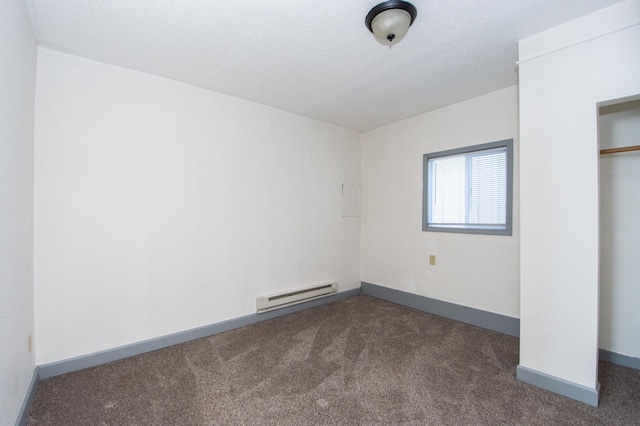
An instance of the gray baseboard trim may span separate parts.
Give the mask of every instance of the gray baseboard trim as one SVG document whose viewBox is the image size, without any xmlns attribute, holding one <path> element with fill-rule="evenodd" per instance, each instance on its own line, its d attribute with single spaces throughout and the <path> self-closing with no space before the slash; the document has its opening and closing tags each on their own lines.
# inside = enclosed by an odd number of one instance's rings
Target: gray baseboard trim
<svg viewBox="0 0 640 426">
<path fill-rule="evenodd" d="M 516 318 L 481 310 L 410 293 L 365 282 L 361 282 L 361 288 L 362 294 L 374 297 L 443 317 L 505 334 L 510 336 L 519 337 L 520 327 L 520 320 Z"/>
<path fill-rule="evenodd" d="M 609 362 L 610 363 L 635 369 L 640 371 L 640 358 L 637 358 L 630 356 L 620 354 L 603 349 L 599 349 L 599 361 Z"/>
<path fill-rule="evenodd" d="M 67 373 L 95 366 L 160 349 L 242 327 L 314 307 L 349 298 L 360 294 L 360 288 L 340 292 L 334 295 L 288 307 L 259 314 L 252 314 L 184 331 L 94 353 L 39 366 L 39 376 L 41 380 Z"/>
<path fill-rule="evenodd" d="M 517 379 L 524 382 L 590 405 L 597 408 L 600 388 L 600 384 L 594 389 L 559 378 L 519 365 L 517 367 Z"/>
<path fill-rule="evenodd" d="M 22 403 L 15 425 L 18 426 L 25 426 L 27 421 L 30 410 L 35 397 L 36 392 L 40 381 L 39 368 L 35 367 L 33 375 L 26 392 L 25 397 Z"/>
</svg>

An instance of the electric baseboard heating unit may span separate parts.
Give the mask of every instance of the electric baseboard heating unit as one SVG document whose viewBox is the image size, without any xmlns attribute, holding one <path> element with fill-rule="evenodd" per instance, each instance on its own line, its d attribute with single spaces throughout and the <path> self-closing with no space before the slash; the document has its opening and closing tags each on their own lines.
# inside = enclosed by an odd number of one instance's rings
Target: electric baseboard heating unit
<svg viewBox="0 0 640 426">
<path fill-rule="evenodd" d="M 305 302 L 332 295 L 337 292 L 337 282 L 331 282 L 302 289 L 283 293 L 275 295 L 260 297 L 256 298 L 256 303 L 257 313 L 261 313 Z"/>
</svg>

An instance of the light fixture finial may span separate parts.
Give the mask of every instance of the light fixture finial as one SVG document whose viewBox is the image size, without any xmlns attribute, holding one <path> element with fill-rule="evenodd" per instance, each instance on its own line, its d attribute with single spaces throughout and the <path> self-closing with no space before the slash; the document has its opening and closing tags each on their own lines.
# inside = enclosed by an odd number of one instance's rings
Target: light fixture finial
<svg viewBox="0 0 640 426">
<path fill-rule="evenodd" d="M 373 33 L 376 39 L 382 44 L 390 46 L 397 43 L 403 39 L 417 16 L 417 9 L 410 3 L 400 0 L 389 0 L 375 6 L 367 15 L 365 20 L 365 24 L 369 30 Z"/>
</svg>

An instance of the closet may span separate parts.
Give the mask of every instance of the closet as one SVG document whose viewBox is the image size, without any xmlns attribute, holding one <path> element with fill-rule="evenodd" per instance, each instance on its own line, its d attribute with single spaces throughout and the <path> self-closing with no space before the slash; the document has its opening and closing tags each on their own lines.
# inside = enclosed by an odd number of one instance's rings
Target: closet
<svg viewBox="0 0 640 426">
<path fill-rule="evenodd" d="M 628 101 L 600 107 L 598 123 L 600 151 L 600 291 L 599 349 L 618 355 L 635 365 L 640 359 L 640 98 L 632 101 Z"/>
</svg>

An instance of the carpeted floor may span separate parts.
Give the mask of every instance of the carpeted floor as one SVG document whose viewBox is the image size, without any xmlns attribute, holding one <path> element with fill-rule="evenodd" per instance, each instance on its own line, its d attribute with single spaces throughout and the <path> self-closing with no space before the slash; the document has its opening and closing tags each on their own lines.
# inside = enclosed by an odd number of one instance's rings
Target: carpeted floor
<svg viewBox="0 0 640 426">
<path fill-rule="evenodd" d="M 44 380 L 40 383 L 27 425 L 397 425 L 494 425 L 498 424 L 519 425 L 640 425 L 640 371 L 604 363 L 600 365 L 601 398 L 599 408 L 594 408 L 515 380 L 515 371 L 518 361 L 518 339 L 424 313 L 365 296 L 359 296 L 221 334 L 100 366 Z"/>
</svg>

